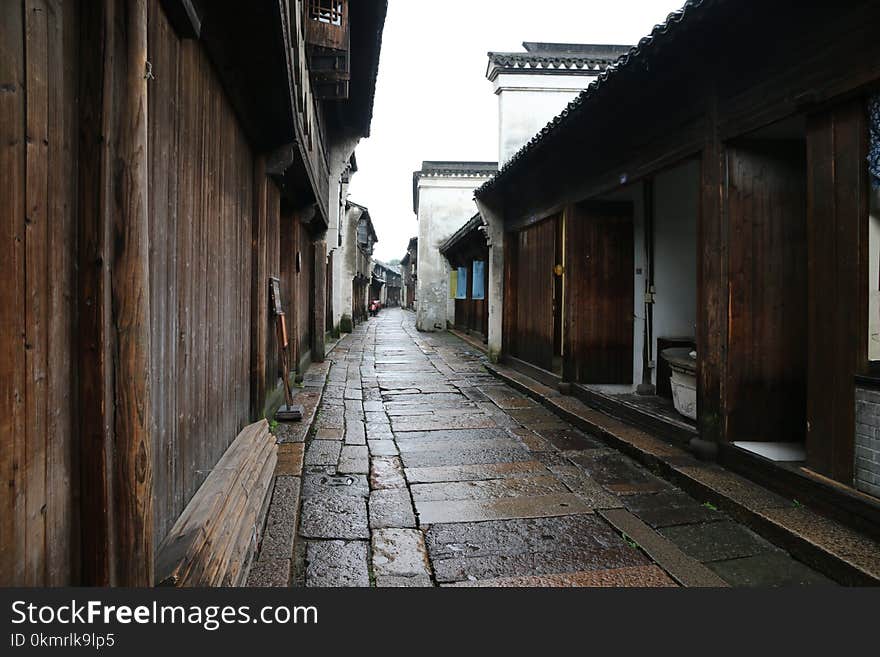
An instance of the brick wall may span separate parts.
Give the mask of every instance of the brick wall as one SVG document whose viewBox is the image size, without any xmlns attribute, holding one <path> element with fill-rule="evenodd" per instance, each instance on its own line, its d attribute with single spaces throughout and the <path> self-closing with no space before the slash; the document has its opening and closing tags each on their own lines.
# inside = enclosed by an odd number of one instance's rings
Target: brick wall
<svg viewBox="0 0 880 657">
<path fill-rule="evenodd" d="M 855 448 L 855 487 L 863 492 L 880 497 L 880 391 L 856 388 L 856 425 Z"/>
</svg>

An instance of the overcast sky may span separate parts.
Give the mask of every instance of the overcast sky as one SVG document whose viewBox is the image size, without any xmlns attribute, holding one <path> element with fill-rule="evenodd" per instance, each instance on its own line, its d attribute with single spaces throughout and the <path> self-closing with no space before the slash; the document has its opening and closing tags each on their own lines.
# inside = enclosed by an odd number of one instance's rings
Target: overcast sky
<svg viewBox="0 0 880 657">
<path fill-rule="evenodd" d="M 488 51 L 522 51 L 522 41 L 581 43 L 633 44 L 683 4 L 681 0 L 390 0 L 383 41 L 371 139 L 362 141 L 357 151 L 359 170 L 351 183 L 350 200 L 369 207 L 379 239 L 375 257 L 386 261 L 403 257 L 408 240 L 418 233 L 418 225 L 412 210 L 412 172 L 421 168 L 422 160 L 497 160 L 497 101 L 490 82 L 485 78 Z"/>
</svg>

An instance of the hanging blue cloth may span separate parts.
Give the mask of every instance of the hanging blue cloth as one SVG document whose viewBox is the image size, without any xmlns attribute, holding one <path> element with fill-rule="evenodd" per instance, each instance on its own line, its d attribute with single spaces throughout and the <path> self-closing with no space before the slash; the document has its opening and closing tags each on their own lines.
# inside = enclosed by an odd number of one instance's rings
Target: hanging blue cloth
<svg viewBox="0 0 880 657">
<path fill-rule="evenodd" d="M 870 137 L 869 146 L 868 164 L 872 185 L 875 189 L 880 189 L 880 94 L 876 94 L 868 100 Z"/>
</svg>

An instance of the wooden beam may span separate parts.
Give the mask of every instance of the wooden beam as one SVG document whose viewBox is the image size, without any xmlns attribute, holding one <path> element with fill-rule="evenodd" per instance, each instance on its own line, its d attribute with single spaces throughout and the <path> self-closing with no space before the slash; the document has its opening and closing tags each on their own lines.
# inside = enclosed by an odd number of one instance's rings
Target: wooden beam
<svg viewBox="0 0 880 657">
<path fill-rule="evenodd" d="M 25 153 L 25 74 L 24 5 L 20 2 L 0 2 L 0 41 L 3 45 L 3 55 L 0 59 L 0 146 L 0 201 L 4 210 L 0 220 L 0 305 L 3 309 L 3 320 L 0 324 L 0 432 L 4 442 L 0 454 L 0 532 L 3 546 L 0 552 L 0 585 L 25 585 L 24 474 L 26 423 L 25 406 L 25 255 L 24 251 L 26 158 Z"/>
<path fill-rule="evenodd" d="M 252 233 L 252 270 L 253 274 L 251 296 L 251 415 L 255 419 L 262 411 L 266 395 L 267 340 L 268 306 L 268 270 L 266 250 L 268 184 L 266 158 L 258 157 L 254 169 L 254 203 Z"/>
<path fill-rule="evenodd" d="M 176 34 L 182 39 L 198 39 L 201 37 L 202 25 L 204 18 L 203 14 L 204 12 L 195 6 L 192 0 L 160 0 L 162 6 Z"/>
<path fill-rule="evenodd" d="M 321 363 L 325 361 L 326 311 L 326 295 L 327 245 L 325 240 L 321 238 L 313 241 L 311 245 L 313 258 L 312 294 L 315 296 L 311 305 L 312 311 L 311 321 L 312 325 L 312 362 Z"/>
<path fill-rule="evenodd" d="M 707 118 L 701 168 L 701 202 L 697 232 L 697 326 L 696 331 L 698 359 L 697 372 L 698 421 L 701 440 L 711 443 L 726 440 L 726 428 L 724 394 L 728 324 L 727 226 L 723 211 L 724 184 L 726 168 L 726 153 L 717 131 L 717 95 L 713 86 L 708 92 Z"/>
<path fill-rule="evenodd" d="M 294 141 L 279 147 L 266 156 L 266 174 L 275 177 L 283 177 L 287 170 L 293 165 L 298 154 L 297 144 Z"/>
<path fill-rule="evenodd" d="M 122 72 L 121 95 L 114 104 L 120 111 L 113 200 L 115 204 L 113 226 L 114 246 L 112 278 L 112 303 L 116 353 L 114 365 L 115 405 L 114 429 L 115 437 L 115 507 L 117 539 L 117 583 L 122 586 L 152 586 L 154 567 L 152 489 L 152 443 L 150 367 L 151 355 L 149 267 L 147 84 L 145 69 L 147 58 L 147 0 L 126 0 L 124 42 L 120 49 Z"/>
<path fill-rule="evenodd" d="M 78 285 L 79 329 L 80 481 L 80 509 L 82 544 L 82 584 L 108 587 L 111 583 L 115 566 L 113 544 L 113 496 L 111 488 L 113 403 L 111 387 L 110 272 L 111 235 L 107 207 L 109 173 L 106 164 L 110 158 L 110 144 L 106 138 L 111 132 L 111 114 L 105 109 L 110 106 L 112 73 L 105 53 L 111 46 L 112 6 L 105 2 L 90 2 L 82 5 L 80 57 L 82 63 L 80 80 L 79 205 Z"/>
</svg>

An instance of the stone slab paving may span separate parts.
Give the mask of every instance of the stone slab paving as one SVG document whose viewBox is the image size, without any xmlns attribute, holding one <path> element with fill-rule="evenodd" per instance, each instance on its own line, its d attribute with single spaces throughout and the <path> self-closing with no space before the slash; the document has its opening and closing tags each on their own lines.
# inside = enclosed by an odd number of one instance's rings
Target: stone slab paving
<svg viewBox="0 0 880 657">
<path fill-rule="evenodd" d="M 615 569 L 558 574 L 554 575 L 514 577 L 458 582 L 446 585 L 450 587 L 499 588 L 570 588 L 575 587 L 598 588 L 615 588 L 630 587 L 643 588 L 674 587 L 679 586 L 658 566 L 643 566 Z"/>
<path fill-rule="evenodd" d="M 507 519 L 553 517 L 571 514 L 592 513 L 592 509 L 586 505 L 580 497 L 569 493 L 535 496 L 522 496 L 475 500 L 464 499 L 447 501 L 438 501 L 416 502 L 416 512 L 419 518 L 420 524 L 467 522 Z"/>
<path fill-rule="evenodd" d="M 622 454 L 576 428 L 484 370 L 484 355 L 449 333 L 417 333 L 412 313 L 389 309 L 341 339 L 329 356 L 328 382 L 314 428 L 304 447 L 286 452 L 281 461 L 304 462 L 299 535 L 305 548 L 292 579 L 309 587 L 377 586 L 382 587 L 463 586 L 467 587 L 756 586 L 829 583 L 822 576 L 763 541 L 709 505 L 692 498 Z M 253 577 L 277 582 L 269 554 Z M 784 508 L 767 499 L 767 512 Z M 282 513 L 276 522 L 290 522 Z"/>
<path fill-rule="evenodd" d="M 399 489 L 374 490 L 370 493 L 369 502 L 369 514 L 370 528 L 374 530 L 379 529 L 416 529 L 417 525 L 409 491 L 403 488 Z"/>
<path fill-rule="evenodd" d="M 307 546 L 307 559 L 306 582 L 308 587 L 321 588 L 362 588 L 370 586 L 369 571 L 369 548 L 367 542 L 357 541 L 310 541 Z"/>
<path fill-rule="evenodd" d="M 338 461 L 341 449 L 341 443 L 334 441 L 330 441 L 316 440 L 311 442 L 305 454 L 305 466 L 335 466 Z"/>
</svg>

